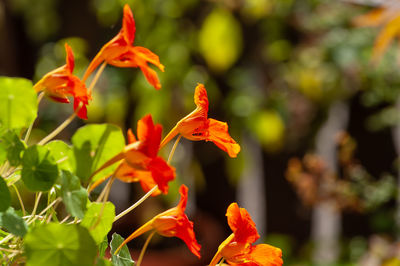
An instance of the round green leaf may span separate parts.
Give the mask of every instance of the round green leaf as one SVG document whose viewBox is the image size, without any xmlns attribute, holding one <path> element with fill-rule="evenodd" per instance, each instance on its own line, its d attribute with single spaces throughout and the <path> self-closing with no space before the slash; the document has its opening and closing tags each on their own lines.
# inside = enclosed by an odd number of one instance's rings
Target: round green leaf
<svg viewBox="0 0 400 266">
<path fill-rule="evenodd" d="M 29 125 L 33 122 L 37 115 L 37 95 L 33 88 L 31 80 L 20 78 L 0 77 L 0 127 L 2 126 L 8 129 L 16 129 L 29 127 Z"/>
<path fill-rule="evenodd" d="M 51 154 L 54 158 L 58 165 L 59 169 L 66 170 L 72 172 L 73 170 L 73 163 L 74 165 L 73 156 L 73 152 L 72 148 L 68 144 L 64 142 L 59 140 L 55 140 L 48 143 L 44 146 L 46 147 L 50 150 Z"/>
<path fill-rule="evenodd" d="M 75 163 L 76 171 L 76 175 L 83 180 L 87 180 L 93 172 L 101 166 L 108 160 L 121 151 L 125 145 L 125 139 L 120 128 L 113 125 L 105 124 L 92 124 L 79 128 L 72 138 L 72 142 L 74 146 Z M 97 174 L 98 177 L 102 177 L 113 172 L 117 165 L 113 165 Z"/>
<path fill-rule="evenodd" d="M 84 216 L 86 210 L 86 206 L 88 199 L 88 195 L 87 190 L 82 187 L 80 183 L 80 179 L 71 173 L 63 170 L 60 175 L 61 185 L 61 194 L 63 202 L 66 206 L 67 210 L 72 216 L 82 219 Z"/>
<path fill-rule="evenodd" d="M 11 201 L 11 196 L 8 187 L 6 183 L 2 177 L 0 177 L 0 212 L 4 212 L 5 211 L 10 207 Z"/>
<path fill-rule="evenodd" d="M 25 239 L 25 251 L 27 258 L 27 266 L 40 266 L 44 265 L 61 266 L 70 266 L 93 265 L 94 263 L 97 252 L 96 244 L 86 228 L 82 227 L 79 225 L 72 225 L 50 223 L 35 228 L 26 235 Z"/>
<path fill-rule="evenodd" d="M 7 158 L 11 166 L 18 166 L 21 162 L 22 153 L 25 149 L 26 147 L 24 142 L 20 140 L 20 139 L 14 131 L 10 130 L 7 130 L 0 138 L 0 149 L 3 148 L 6 150 Z"/>
<path fill-rule="evenodd" d="M 211 69 L 218 72 L 223 72 L 232 66 L 238 58 L 242 49 L 242 34 L 240 26 L 238 22 L 230 12 L 224 9 L 220 9 L 218 8 L 213 11 L 205 20 L 199 33 L 199 41 L 200 51 Z"/>
<path fill-rule="evenodd" d="M 50 152 L 47 148 L 42 146 L 35 145 L 28 148 L 24 153 L 22 161 L 23 168 L 21 174 L 22 179 L 27 188 L 33 191 L 46 191 L 50 189 L 54 184 L 58 176 L 58 168 L 54 159 Z"/>
<path fill-rule="evenodd" d="M 25 222 L 22 217 L 19 216 L 12 207 L 11 207 L 7 209 L 7 211 L 1 214 L 1 227 L 5 228 L 7 231 L 17 236 L 23 237 L 27 232 L 28 228 Z"/>
<path fill-rule="evenodd" d="M 135 263 L 134 262 L 131 257 L 128 247 L 125 244 L 115 256 L 114 253 L 123 242 L 125 240 L 119 234 L 115 233 L 112 235 L 112 239 L 110 243 L 111 252 L 111 258 L 113 265 L 118 266 L 131 266 Z"/>
<path fill-rule="evenodd" d="M 84 218 L 82 220 L 81 225 L 89 229 L 90 233 L 97 244 L 100 244 L 111 229 L 115 216 L 115 206 L 110 202 L 106 202 L 103 208 L 103 203 L 90 203 L 87 211 Z"/>
</svg>

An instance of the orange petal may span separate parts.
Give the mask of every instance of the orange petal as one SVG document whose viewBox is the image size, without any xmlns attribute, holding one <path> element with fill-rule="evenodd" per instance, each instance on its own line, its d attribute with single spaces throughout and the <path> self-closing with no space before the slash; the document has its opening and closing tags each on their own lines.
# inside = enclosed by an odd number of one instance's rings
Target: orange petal
<svg viewBox="0 0 400 266">
<path fill-rule="evenodd" d="M 359 16 L 358 16 L 353 20 L 353 24 L 356 26 L 361 27 L 378 26 L 386 21 L 390 12 L 387 10 L 383 8 L 377 8 L 366 14 Z"/>
<path fill-rule="evenodd" d="M 274 266 L 281 266 L 283 263 L 282 257 L 282 253 L 281 249 L 275 247 L 267 244 L 260 244 L 258 245 L 252 246 L 250 252 L 247 256 L 250 261 L 258 263 L 257 265 Z"/>
<path fill-rule="evenodd" d="M 164 65 L 161 64 L 158 56 L 152 52 L 148 49 L 144 47 L 138 46 L 133 46 L 131 49 L 132 53 L 136 55 L 139 66 L 141 64 L 143 65 L 147 63 L 150 63 L 154 65 L 159 68 L 163 73 L 164 71 Z"/>
<path fill-rule="evenodd" d="M 80 98 L 76 97 L 75 99 L 74 97 L 74 109 L 76 112 L 77 116 L 83 119 L 87 119 L 87 106 L 86 108 L 87 102 L 82 101 Z"/>
<path fill-rule="evenodd" d="M 228 208 L 226 213 L 228 224 L 233 232 L 235 236 L 235 241 L 242 243 L 254 243 L 260 236 L 258 235 L 256 227 L 249 214 L 244 208 L 239 208 L 237 203 L 232 203 Z"/>
<path fill-rule="evenodd" d="M 159 189 L 165 194 L 169 193 L 168 192 L 168 182 L 169 182 L 175 179 L 175 168 L 171 166 L 170 166 L 160 157 L 156 157 L 151 160 L 147 166 L 147 169 L 151 172 L 152 176 L 152 177 L 157 184 Z"/>
<path fill-rule="evenodd" d="M 65 44 L 66 56 L 66 60 L 67 68 L 70 73 L 72 73 L 74 68 L 74 56 L 71 48 L 66 42 Z"/>
<path fill-rule="evenodd" d="M 178 217 L 177 221 L 176 232 L 176 237 L 177 237 L 183 240 L 193 254 L 197 256 L 199 258 L 201 257 L 200 252 L 201 247 L 198 243 L 195 237 L 195 234 L 193 228 L 193 222 L 189 221 L 188 217 L 185 215 L 181 215 L 183 216 Z"/>
<path fill-rule="evenodd" d="M 161 89 L 161 84 L 158 78 L 158 76 L 156 72 L 148 66 L 146 65 L 141 65 L 140 68 L 145 77 L 150 84 L 157 90 Z"/>
<path fill-rule="evenodd" d="M 209 118 L 211 119 L 208 119 L 209 124 L 208 125 L 208 132 L 209 134 L 206 140 L 211 141 L 221 149 L 226 152 L 227 152 L 230 157 L 236 157 L 237 155 L 240 151 L 240 145 L 236 143 L 236 141 L 229 135 L 228 130 L 228 124 L 214 119 Z"/>
<path fill-rule="evenodd" d="M 208 109 L 209 103 L 208 99 L 207 92 L 203 84 L 198 84 L 195 89 L 194 100 L 195 103 L 198 108 L 201 109 L 201 115 L 207 118 Z"/>
<path fill-rule="evenodd" d="M 114 172 L 114 176 L 120 180 L 127 183 L 135 182 L 139 181 L 138 177 L 137 176 L 136 170 L 127 163 L 124 161 L 120 163 L 120 164 Z"/>
<path fill-rule="evenodd" d="M 185 211 L 188 195 L 188 189 L 185 185 L 181 185 L 179 191 L 181 196 L 180 201 L 177 206 L 166 211 L 156 216 L 153 220 L 153 226 L 159 234 L 169 237 L 175 236 L 183 240 L 193 254 L 200 258 L 200 250 L 201 246 L 197 242 L 193 228 L 193 222 L 190 221 L 184 212 Z"/>
<path fill-rule="evenodd" d="M 136 138 L 131 129 L 128 129 L 127 134 L 128 142 L 129 144 L 133 143 L 137 141 Z"/>
<path fill-rule="evenodd" d="M 179 189 L 180 197 L 180 202 L 179 202 L 177 207 L 183 212 L 184 212 L 187 204 L 188 196 L 188 187 L 184 185 L 181 185 Z"/>
<path fill-rule="evenodd" d="M 142 144 L 139 150 L 145 154 L 150 157 L 156 157 L 158 152 L 161 139 L 162 126 L 160 124 L 154 125 L 151 115 L 147 115 L 138 121 L 137 130 L 137 135 L 139 140 Z"/>
<path fill-rule="evenodd" d="M 394 38 L 400 33 L 400 16 L 399 16 L 389 22 L 382 30 L 378 36 L 375 41 L 373 52 L 373 62 L 377 62 L 381 57 L 386 49 Z"/>
<path fill-rule="evenodd" d="M 132 44 L 134 41 L 136 28 L 135 27 L 135 23 L 132 12 L 128 4 L 125 4 L 123 10 L 123 23 L 122 30 L 125 41 L 129 44 Z"/>
<path fill-rule="evenodd" d="M 151 172 L 147 171 L 136 171 L 135 173 L 135 177 L 137 177 L 144 192 L 148 193 L 147 192 L 154 188 L 154 186 L 158 185 L 155 181 L 153 177 Z M 163 192 L 159 189 L 156 189 L 152 194 L 151 196 L 155 197 L 156 196 L 162 193 Z"/>
<path fill-rule="evenodd" d="M 55 101 L 62 103 L 68 103 L 70 102 L 68 98 L 64 95 L 55 95 L 47 94 L 48 97 Z"/>
</svg>

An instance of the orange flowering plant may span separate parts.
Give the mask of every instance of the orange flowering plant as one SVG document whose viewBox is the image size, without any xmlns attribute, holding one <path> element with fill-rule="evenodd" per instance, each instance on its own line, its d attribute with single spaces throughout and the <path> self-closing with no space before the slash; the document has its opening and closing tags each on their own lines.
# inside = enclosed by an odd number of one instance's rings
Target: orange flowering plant
<svg viewBox="0 0 400 266">
<path fill-rule="evenodd" d="M 282 253 L 280 249 L 267 244 L 252 245 L 260 237 L 255 226 L 255 225 L 246 209 L 238 207 L 237 203 L 232 203 L 228 208 L 226 214 L 229 226 L 233 232 L 227 239 L 223 241 L 219 247 L 217 252 L 209 265 L 214 266 L 223 258 L 231 265 L 256 266 L 277 266 L 283 264 L 282 258 Z"/>
<path fill-rule="evenodd" d="M 122 28 L 114 38 L 104 45 L 89 64 L 82 79 L 74 74 L 74 55 L 71 47 L 65 43 L 66 64 L 47 73 L 34 85 L 28 79 L 0 77 L 0 173 L 0 262 L 4 265 L 114 265 L 140 265 L 150 239 L 156 233 L 162 236 L 180 238 L 197 258 L 201 258 L 201 247 L 196 238 L 194 225 L 185 213 L 189 190 L 183 183 L 179 190 L 180 198 L 178 205 L 158 214 L 136 230 L 125 240 L 115 232 L 110 242 L 107 237 L 114 223 L 138 206 L 149 197 L 169 193 L 169 183 L 175 179 L 176 171 L 170 162 L 181 136 L 190 140 L 200 140 L 211 141 L 231 157 L 236 157 L 240 150 L 239 144 L 229 135 L 228 124 L 208 117 L 209 103 L 205 86 L 198 83 L 194 94 L 195 110 L 180 120 L 162 141 L 162 126 L 154 122 L 150 114 L 137 121 L 136 136 L 130 128 L 127 133 L 127 144 L 120 128 L 109 124 L 88 124 L 78 129 L 71 138 L 70 145 L 62 141 L 53 139 L 76 118 L 87 119 L 87 107 L 92 99 L 91 95 L 106 65 L 140 68 L 150 85 L 157 89 L 162 87 L 156 72 L 148 64 L 153 65 L 164 71 L 158 56 L 146 48 L 133 45 L 136 30 L 133 15 L 129 5 L 124 5 Z M 233 203 L 228 209 L 228 221 L 233 233 L 220 247 L 210 265 L 215 265 L 222 256 L 231 265 L 282 265 L 281 250 L 264 244 L 254 245 L 259 236 L 247 212 Z M 39 141 L 29 140 L 38 110 L 38 105 L 44 96 L 60 103 L 70 103 L 69 97 L 73 97 L 73 112 L 62 124 Z M 111 187 L 115 179 L 125 182 L 139 182 L 144 192 L 144 196 L 116 216 L 114 204 L 108 201 Z M 151 232 L 138 258 L 132 258 L 126 244 L 147 231 Z M 158 151 L 179 134 L 167 160 L 162 157 Z M 23 187 L 34 199 L 33 207 L 28 209 L 19 191 Z M 17 199 L 18 205 L 12 205 L 11 190 Z M 87 87 L 86 82 L 93 72 L 96 72 Z M 111 251 L 106 253 L 107 246 Z"/>
<path fill-rule="evenodd" d="M 368 13 L 356 17 L 353 22 L 356 26 L 363 27 L 382 27 L 376 39 L 373 47 L 372 62 L 378 62 L 387 48 L 394 39 L 400 37 L 400 7 L 397 1 L 389 1 L 382 6 L 374 9 Z"/>
</svg>

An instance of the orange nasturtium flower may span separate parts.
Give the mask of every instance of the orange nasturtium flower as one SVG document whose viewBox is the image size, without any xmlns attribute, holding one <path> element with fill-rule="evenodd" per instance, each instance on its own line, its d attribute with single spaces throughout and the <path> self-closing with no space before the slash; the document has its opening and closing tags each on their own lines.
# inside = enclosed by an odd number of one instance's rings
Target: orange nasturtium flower
<svg viewBox="0 0 400 266">
<path fill-rule="evenodd" d="M 33 86 L 36 92 L 44 91 L 45 95 L 57 102 L 65 103 L 69 103 L 68 95 L 74 97 L 74 109 L 78 116 L 83 119 L 87 119 L 87 111 L 86 106 L 91 98 L 84 83 L 77 76 L 73 75 L 74 63 L 74 56 L 71 47 L 67 44 L 65 44 L 66 54 L 66 65 L 60 67 L 48 73 L 40 80 Z"/>
<path fill-rule="evenodd" d="M 223 257 L 229 265 L 246 266 L 279 266 L 283 264 L 282 253 L 280 249 L 267 244 L 252 245 L 259 237 L 256 227 L 249 214 L 244 208 L 239 208 L 237 203 L 232 203 L 228 208 L 226 214 L 229 226 L 233 232 L 227 239 L 223 241 L 219 247 L 217 252 L 209 265 L 210 266 L 215 266 Z"/>
<path fill-rule="evenodd" d="M 111 165 L 121 160 L 121 162 L 115 171 L 113 175 L 117 178 L 124 182 L 140 182 L 143 189 L 146 192 L 153 188 L 156 184 L 159 188 L 151 195 L 155 196 L 161 193 L 168 194 L 168 182 L 172 181 L 175 177 L 175 168 L 167 164 L 163 158 L 157 156 L 160 144 L 162 131 L 162 126 L 159 124 L 154 125 L 151 115 L 147 115 L 138 121 L 137 130 L 138 139 L 137 140 L 131 130 L 128 131 L 128 140 L 129 144 L 125 147 L 123 151 L 109 160 L 95 172 L 92 176 Z M 94 189 L 97 186 L 104 181 L 107 177 L 105 177 L 96 181 L 91 187 L 90 190 Z"/>
<path fill-rule="evenodd" d="M 156 72 L 148 66 L 148 62 L 156 66 L 162 71 L 164 71 L 164 67 L 160 62 L 158 56 L 145 47 L 135 46 L 132 45 L 135 37 L 135 23 L 132 12 L 129 6 L 126 4 L 123 10 L 123 22 L 122 28 L 118 34 L 114 38 L 104 45 L 92 61 L 84 74 L 83 80 L 86 80 L 93 71 L 104 61 L 108 64 L 118 67 L 139 67 L 150 84 L 156 89 L 160 89 L 161 85 Z"/>
<path fill-rule="evenodd" d="M 372 61 L 377 62 L 381 57 L 393 39 L 397 37 L 398 39 L 400 36 L 400 8 L 399 3 L 393 3 L 387 3 L 387 6 L 375 9 L 368 13 L 364 15 L 359 16 L 354 19 L 354 25 L 362 27 L 377 27 L 381 25 L 382 29 L 379 34 L 376 38 L 373 50 L 373 54 Z"/>
<path fill-rule="evenodd" d="M 198 243 L 195 237 L 195 234 L 193 230 L 193 222 L 190 221 L 184 212 L 186 207 L 188 195 L 188 189 L 185 185 L 181 185 L 179 190 L 181 197 L 180 201 L 177 206 L 161 213 L 157 215 L 152 219 L 132 233 L 118 248 L 115 252 L 116 255 L 120 249 L 128 242 L 146 232 L 151 230 L 155 230 L 159 234 L 163 236 L 170 237 L 177 237 L 183 240 L 193 254 L 200 258 L 200 251 L 201 247 Z"/>
<path fill-rule="evenodd" d="M 208 117 L 208 108 L 209 104 L 206 90 L 203 84 L 198 84 L 196 88 L 195 87 L 194 101 L 197 107 L 195 110 L 179 121 L 176 125 L 168 134 L 161 143 L 161 148 L 179 133 L 184 137 L 190 140 L 198 141 L 200 140 L 211 141 L 221 149 L 226 152 L 227 152 L 230 157 L 236 157 L 240 150 L 240 146 L 236 142 L 228 133 L 228 124 Z"/>
</svg>

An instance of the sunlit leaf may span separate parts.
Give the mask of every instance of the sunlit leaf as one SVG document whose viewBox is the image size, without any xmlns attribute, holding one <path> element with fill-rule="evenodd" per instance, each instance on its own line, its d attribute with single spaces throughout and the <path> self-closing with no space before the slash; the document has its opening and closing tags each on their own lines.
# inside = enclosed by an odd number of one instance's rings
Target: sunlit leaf
<svg viewBox="0 0 400 266">
<path fill-rule="evenodd" d="M 112 234 L 112 239 L 110 244 L 111 252 L 110 250 L 111 255 L 111 259 L 114 266 L 129 266 L 134 265 L 134 262 L 131 257 L 128 247 L 125 244 L 115 256 L 114 253 L 121 244 L 122 244 L 124 240 L 121 236 L 116 233 Z"/>
<path fill-rule="evenodd" d="M 23 166 L 21 174 L 22 179 L 27 188 L 33 191 L 47 191 L 52 187 L 56 180 L 58 176 L 58 168 L 56 163 L 53 157 L 50 152 L 47 148 L 42 146 L 35 145 L 28 148 L 24 153 L 22 160 L 22 166 Z"/>
<path fill-rule="evenodd" d="M 6 157 L 11 166 L 18 166 L 21 162 L 22 157 L 22 153 L 25 149 L 25 145 L 16 134 L 14 131 L 9 130 L 4 134 L 0 137 L 0 149 L 5 149 L 6 153 Z"/>
<path fill-rule="evenodd" d="M 208 15 L 203 24 L 199 34 L 199 42 L 200 50 L 210 68 L 218 72 L 223 72 L 232 66 L 238 58 L 242 49 L 242 34 L 240 24 L 229 11 L 222 9 L 216 9 Z"/>
<path fill-rule="evenodd" d="M 73 151 L 71 147 L 66 143 L 62 141 L 58 140 L 57 140 L 49 142 L 45 145 L 50 151 L 51 154 L 54 158 L 60 170 L 61 169 L 66 170 L 72 172 L 73 170 L 73 166 L 74 162 L 71 160 L 75 159 L 73 157 Z"/>
<path fill-rule="evenodd" d="M 82 187 L 80 183 L 80 179 L 71 173 L 63 170 L 60 175 L 61 187 L 61 194 L 63 202 L 66 207 L 68 212 L 73 216 L 81 219 L 85 216 L 86 206 L 88 199 L 88 195 L 87 190 Z"/>
<path fill-rule="evenodd" d="M 101 203 L 90 203 L 83 219 L 82 220 L 81 225 L 89 229 L 90 233 L 97 244 L 100 244 L 111 229 L 114 220 L 115 214 L 115 206 L 110 202 L 106 202 L 105 204 Z"/>
<path fill-rule="evenodd" d="M 113 125 L 105 124 L 93 124 L 82 127 L 77 131 L 72 138 L 72 142 L 74 146 L 74 151 L 77 176 L 83 180 L 87 180 L 93 172 L 99 168 L 104 163 L 115 155 L 122 151 L 125 144 L 125 140 L 120 128 Z M 111 173 L 117 165 L 114 165 L 100 172 L 97 176 L 102 177 Z"/>
<path fill-rule="evenodd" d="M 87 229 L 79 225 L 71 225 L 51 223 L 36 227 L 26 235 L 24 244 L 27 261 L 27 266 L 41 266 L 45 265 L 60 266 L 70 266 L 93 265 L 94 263 L 97 252 L 97 248 L 95 243 Z"/>
<path fill-rule="evenodd" d="M 14 129 L 27 128 L 33 122 L 37 115 L 37 97 L 36 93 L 33 89 L 32 81 L 26 79 L 20 78 L 0 77 L 0 127 L 4 127 L 8 129 Z"/>
</svg>

